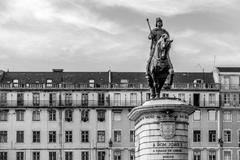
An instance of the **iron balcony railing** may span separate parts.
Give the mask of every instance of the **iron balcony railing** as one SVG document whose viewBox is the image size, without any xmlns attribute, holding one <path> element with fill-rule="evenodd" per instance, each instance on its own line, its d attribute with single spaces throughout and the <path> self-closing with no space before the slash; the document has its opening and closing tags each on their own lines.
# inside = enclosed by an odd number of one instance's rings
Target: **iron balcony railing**
<svg viewBox="0 0 240 160">
<path fill-rule="evenodd" d="M 39 83 L 31 84 L 21 84 L 5 83 L 1 83 L 0 85 L 0 89 L 95 89 L 93 88 L 100 89 L 149 89 L 148 84 L 144 83 L 120 83 L 100 84 L 53 84 L 37 84 Z M 210 89 L 212 90 L 213 89 L 217 90 L 220 89 L 219 84 L 213 83 L 175 83 L 172 85 L 172 89 L 195 89 L 195 90 L 199 89 L 203 89 L 207 90 Z"/>
<path fill-rule="evenodd" d="M 240 90 L 240 84 L 221 84 L 221 90 Z"/>
<path fill-rule="evenodd" d="M 58 100 L 54 101 L 44 100 L 36 101 L 26 100 L 22 101 L 12 100 L 9 100 L 5 101 L 0 101 L 0 108 L 3 107 L 92 107 L 90 106 L 97 107 L 133 107 L 142 105 L 146 100 L 103 100 L 105 101 L 99 100 L 76 100 L 60 101 Z M 206 101 L 208 100 L 202 101 L 189 101 L 181 100 L 188 104 L 201 107 L 219 107 L 219 102 L 217 101 Z"/>
</svg>

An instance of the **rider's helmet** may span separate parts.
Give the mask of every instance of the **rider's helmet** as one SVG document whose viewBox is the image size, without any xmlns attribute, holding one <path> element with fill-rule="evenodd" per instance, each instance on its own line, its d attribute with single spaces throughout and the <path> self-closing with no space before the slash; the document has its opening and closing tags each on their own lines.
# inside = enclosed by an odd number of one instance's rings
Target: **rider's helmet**
<svg viewBox="0 0 240 160">
<path fill-rule="evenodd" d="M 161 18 L 159 17 L 157 17 L 156 20 L 156 26 L 157 28 L 157 23 L 160 22 L 161 22 L 161 26 L 161 28 L 163 24 L 162 23 L 163 23 Z"/>
</svg>

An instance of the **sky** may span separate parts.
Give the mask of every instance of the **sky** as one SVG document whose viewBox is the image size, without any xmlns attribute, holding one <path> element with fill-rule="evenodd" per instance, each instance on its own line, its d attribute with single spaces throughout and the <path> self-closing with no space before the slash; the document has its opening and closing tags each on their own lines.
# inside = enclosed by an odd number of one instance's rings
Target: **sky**
<svg viewBox="0 0 240 160">
<path fill-rule="evenodd" d="M 145 72 L 146 62 L 149 56 L 150 46 L 150 40 L 148 40 L 149 29 L 145 18 L 149 18 L 151 27 L 155 27 L 155 18 L 160 16 L 163 20 L 163 27 L 169 32 L 170 36 L 173 41 L 170 53 L 171 60 L 175 71 L 180 72 L 208 72 L 212 71 L 214 66 L 240 66 L 240 22 L 239 18 L 240 12 L 240 0 L 234 0 L 157 0 L 0 0 L 0 69 L 12 71 L 50 71 L 54 68 L 61 68 L 65 71 L 106 71 L 110 69 L 117 72 Z"/>
</svg>

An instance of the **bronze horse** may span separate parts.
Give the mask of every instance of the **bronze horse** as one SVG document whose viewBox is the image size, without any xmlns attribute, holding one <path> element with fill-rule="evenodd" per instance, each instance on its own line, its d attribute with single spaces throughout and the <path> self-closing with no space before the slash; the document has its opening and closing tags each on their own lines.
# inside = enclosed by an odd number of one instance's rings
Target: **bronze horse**
<svg viewBox="0 0 240 160">
<path fill-rule="evenodd" d="M 157 42 L 150 65 L 150 69 L 149 84 L 151 91 L 151 98 L 160 98 L 160 92 L 163 86 L 166 88 L 164 89 L 170 89 L 171 86 L 173 81 L 173 68 L 170 59 L 169 54 L 169 50 L 173 41 L 174 40 L 170 40 L 167 34 L 163 34 Z M 165 82 L 168 77 L 168 80 L 165 85 Z"/>
</svg>

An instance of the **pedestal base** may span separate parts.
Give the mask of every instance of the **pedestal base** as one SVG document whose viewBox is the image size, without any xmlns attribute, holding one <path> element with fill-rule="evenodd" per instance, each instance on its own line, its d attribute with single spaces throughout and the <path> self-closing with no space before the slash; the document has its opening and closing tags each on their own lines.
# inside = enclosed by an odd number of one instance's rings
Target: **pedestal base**
<svg viewBox="0 0 240 160">
<path fill-rule="evenodd" d="M 176 99 L 159 99 L 145 102 L 142 106 L 137 107 L 132 110 L 129 115 L 129 119 L 135 121 L 135 160 L 188 160 L 188 118 L 191 113 L 193 113 L 196 108 Z"/>
</svg>

